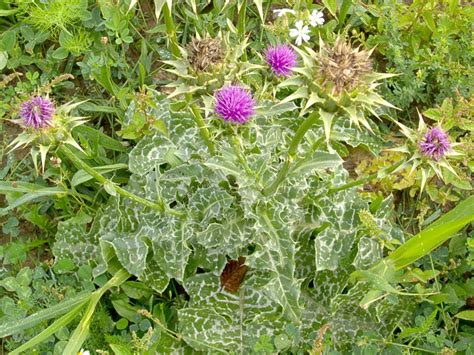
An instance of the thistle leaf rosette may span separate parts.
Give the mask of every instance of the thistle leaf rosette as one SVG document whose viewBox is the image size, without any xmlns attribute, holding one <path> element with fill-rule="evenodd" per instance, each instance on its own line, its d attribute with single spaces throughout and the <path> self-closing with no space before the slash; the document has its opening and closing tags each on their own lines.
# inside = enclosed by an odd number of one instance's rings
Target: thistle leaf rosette
<svg viewBox="0 0 474 355">
<path fill-rule="evenodd" d="M 54 147 L 61 143 L 71 145 L 82 151 L 81 147 L 74 139 L 71 133 L 74 128 L 85 123 L 86 121 L 85 117 L 76 116 L 72 115 L 72 111 L 84 102 L 68 102 L 56 108 L 53 102 L 48 96 L 40 96 L 38 95 L 22 102 L 20 106 L 18 114 L 20 118 L 10 120 L 14 123 L 20 125 L 24 130 L 9 145 L 10 151 L 31 146 L 31 152 L 36 167 L 36 157 L 40 154 L 42 172 L 44 170 L 47 154 Z"/>
<path fill-rule="evenodd" d="M 448 183 L 445 174 L 447 170 L 455 178 L 460 179 L 456 171 L 450 163 L 450 159 L 457 156 L 463 156 L 460 152 L 455 151 L 453 148 L 459 145 L 459 143 L 451 142 L 448 134 L 441 126 L 428 127 L 424 121 L 422 116 L 419 112 L 419 121 L 418 128 L 415 130 L 395 121 L 401 129 L 401 133 L 407 138 L 405 144 L 399 147 L 390 149 L 389 150 L 403 153 L 409 156 L 407 163 L 403 166 L 411 166 L 410 175 L 417 171 L 417 176 L 420 180 L 420 189 L 422 192 L 428 180 L 435 175 L 446 183 Z"/>
<path fill-rule="evenodd" d="M 241 78 L 250 74 L 263 66 L 247 62 L 241 59 L 245 52 L 246 48 L 249 44 L 247 38 L 240 43 L 234 44 L 231 39 L 230 32 L 225 35 L 221 33 L 213 38 L 208 36 L 192 38 L 185 48 L 180 48 L 182 58 L 162 61 L 170 67 L 166 71 L 176 76 L 176 79 L 166 86 L 175 90 L 169 95 L 168 99 L 176 96 L 198 92 L 202 94 L 212 94 L 215 88 L 221 87 L 227 81 L 240 81 Z"/>
<path fill-rule="evenodd" d="M 373 126 L 368 115 L 379 117 L 381 107 L 396 108 L 377 94 L 376 88 L 381 84 L 377 81 L 394 76 L 394 74 L 378 73 L 373 71 L 370 57 L 373 50 L 369 51 L 354 47 L 339 36 L 334 44 L 324 43 L 321 39 L 318 52 L 308 47 L 294 48 L 301 58 L 302 66 L 294 68 L 295 75 L 279 84 L 278 88 L 296 87 L 296 91 L 285 98 L 283 102 L 301 100 L 301 116 L 316 108 L 320 109 L 327 142 L 329 143 L 332 125 L 338 120 L 348 120 L 359 129 L 363 127 L 372 132 Z"/>
</svg>

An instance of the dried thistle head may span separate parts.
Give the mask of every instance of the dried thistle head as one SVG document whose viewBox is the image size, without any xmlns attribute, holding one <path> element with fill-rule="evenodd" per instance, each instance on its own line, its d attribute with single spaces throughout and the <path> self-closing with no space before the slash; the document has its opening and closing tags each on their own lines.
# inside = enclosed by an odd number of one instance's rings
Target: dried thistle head
<svg viewBox="0 0 474 355">
<path fill-rule="evenodd" d="M 188 56 L 188 60 L 191 65 L 195 71 L 200 72 L 208 71 L 207 69 L 218 64 L 222 63 L 224 56 L 224 49 L 221 40 L 218 38 L 209 38 L 199 39 L 194 37 L 191 41 L 187 46 Z"/>
<path fill-rule="evenodd" d="M 7 75 L 4 79 L 0 81 L 0 89 L 2 89 L 6 87 L 10 82 L 22 76 L 23 75 L 22 73 L 14 72 L 14 73 Z"/>
<path fill-rule="evenodd" d="M 329 82 L 333 84 L 333 94 L 339 94 L 344 90 L 352 90 L 359 84 L 364 75 L 372 72 L 372 63 L 369 57 L 372 51 L 361 50 L 358 48 L 354 48 L 339 37 L 334 46 L 329 48 L 325 45 L 321 46 L 321 51 L 319 55 L 320 65 L 319 73 L 324 79 L 323 86 Z"/>
</svg>

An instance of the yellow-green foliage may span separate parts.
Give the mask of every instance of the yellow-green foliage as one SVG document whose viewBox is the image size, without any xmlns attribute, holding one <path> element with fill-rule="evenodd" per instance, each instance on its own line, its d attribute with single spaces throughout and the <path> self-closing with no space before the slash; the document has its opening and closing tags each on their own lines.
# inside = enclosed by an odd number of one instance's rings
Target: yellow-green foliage
<svg viewBox="0 0 474 355">
<path fill-rule="evenodd" d="M 363 160 L 359 164 L 356 169 L 356 173 L 360 176 L 369 175 L 374 173 L 382 169 L 390 166 L 398 162 L 403 159 L 403 154 L 396 152 L 385 151 L 378 156 Z M 406 168 L 394 174 L 389 175 L 377 181 L 377 185 L 378 189 L 388 192 L 394 189 L 401 190 L 413 186 L 415 182 L 416 173 L 414 172 L 410 175 L 410 169 Z"/>
<path fill-rule="evenodd" d="M 36 0 L 18 0 L 17 3 L 25 17 L 25 22 L 29 23 L 35 27 L 42 31 L 50 31 L 54 33 L 58 33 L 62 29 L 66 31 L 70 30 L 70 26 L 78 22 L 83 15 L 84 11 L 87 7 L 87 0 L 52 0 L 44 2 Z"/>
<path fill-rule="evenodd" d="M 87 50 L 92 43 L 92 39 L 90 34 L 79 27 L 78 29 L 71 31 L 69 35 L 68 33 L 63 31 L 59 36 L 59 40 L 61 47 L 70 52 L 74 55 L 79 55 Z"/>
</svg>

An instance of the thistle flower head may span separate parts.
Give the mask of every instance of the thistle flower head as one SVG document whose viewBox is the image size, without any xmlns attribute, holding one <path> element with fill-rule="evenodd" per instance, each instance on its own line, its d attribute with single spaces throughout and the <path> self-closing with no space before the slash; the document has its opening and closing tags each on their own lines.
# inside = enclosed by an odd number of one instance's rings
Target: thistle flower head
<svg viewBox="0 0 474 355">
<path fill-rule="evenodd" d="M 39 96 L 35 96 L 21 104 L 20 113 L 19 111 L 20 116 L 23 120 L 25 126 L 36 128 L 42 128 L 51 124 L 52 117 L 55 110 L 54 104 L 47 98 Z"/>
<path fill-rule="evenodd" d="M 218 64 L 222 63 L 224 56 L 224 50 L 222 46 L 221 40 L 218 38 L 203 38 L 205 39 L 192 38 L 191 42 L 187 45 L 188 57 L 189 62 L 195 71 L 200 72 L 207 71 L 207 69 Z"/>
<path fill-rule="evenodd" d="M 215 95 L 216 104 L 215 107 L 215 111 L 222 119 L 235 123 L 244 123 L 249 120 L 250 116 L 254 114 L 254 109 L 255 103 L 250 92 L 239 86 L 233 85 L 222 87 Z"/>
<path fill-rule="evenodd" d="M 450 149 L 451 145 L 449 141 L 447 133 L 443 131 L 440 127 L 433 127 L 424 135 L 423 140 L 419 142 L 419 147 L 420 151 L 424 156 L 428 157 L 437 161 L 443 157 Z"/>
<path fill-rule="evenodd" d="M 287 76 L 291 75 L 292 69 L 296 66 L 297 62 L 297 56 L 295 52 L 289 45 L 285 44 L 279 44 L 281 45 L 271 46 L 266 49 L 264 53 L 266 58 L 266 62 L 277 76 Z"/>
<path fill-rule="evenodd" d="M 339 94 L 345 89 L 350 90 L 357 86 L 364 75 L 372 71 L 372 61 L 369 59 L 371 52 L 354 48 L 339 37 L 332 48 L 323 47 L 320 56 L 320 74 L 325 78 L 325 83 L 332 82 L 334 85 L 333 89 L 334 93 Z"/>
</svg>

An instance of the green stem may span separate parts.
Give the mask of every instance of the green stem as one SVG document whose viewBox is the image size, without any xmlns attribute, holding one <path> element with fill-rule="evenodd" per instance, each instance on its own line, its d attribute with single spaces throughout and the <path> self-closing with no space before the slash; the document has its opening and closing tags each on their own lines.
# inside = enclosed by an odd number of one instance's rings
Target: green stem
<svg viewBox="0 0 474 355">
<path fill-rule="evenodd" d="M 169 39 L 170 50 L 174 57 L 179 58 L 181 55 L 178 44 L 175 27 L 172 15 L 171 10 L 168 6 L 167 2 L 166 2 L 163 7 L 163 12 L 165 23 L 166 29 L 166 33 Z"/>
<path fill-rule="evenodd" d="M 254 173 L 254 172 L 250 167 L 247 160 L 242 152 L 240 139 L 236 129 L 235 131 L 234 129 L 234 133 L 231 140 L 234 151 L 239 161 L 242 165 L 243 166 L 245 171 L 248 176 L 255 179 L 255 185 L 257 189 L 262 190 L 263 188 L 260 182 L 258 175 Z"/>
<path fill-rule="evenodd" d="M 210 138 L 210 133 L 205 124 L 205 122 L 201 114 L 200 109 L 198 105 L 192 102 L 193 98 L 191 93 L 187 93 L 185 96 L 190 108 L 193 115 L 193 119 L 199 128 L 201 136 L 205 142 L 208 148 L 211 155 L 216 155 L 215 147 L 213 143 Z"/>
<path fill-rule="evenodd" d="M 163 202 L 156 203 L 149 200 L 136 195 L 114 184 L 114 183 L 103 176 L 93 168 L 76 156 L 74 152 L 68 148 L 65 144 L 61 144 L 59 149 L 76 167 L 85 171 L 96 180 L 103 185 L 108 184 L 113 187 L 116 192 L 122 196 L 130 199 L 136 202 L 161 212 L 165 212 L 165 206 Z M 183 215 L 179 212 L 168 208 L 167 212 L 174 215 L 179 216 Z"/>
<path fill-rule="evenodd" d="M 264 19 L 266 19 L 268 15 L 268 14 L 271 4 L 272 6 L 271 1 L 268 1 L 266 5 L 264 15 Z M 259 39 L 261 43 L 263 41 L 264 29 L 264 28 L 263 25 L 260 31 L 260 35 Z"/>
<path fill-rule="evenodd" d="M 399 343 L 395 343 L 387 341 L 377 341 L 378 343 L 386 345 L 390 345 L 402 347 L 407 349 L 416 350 L 426 353 L 431 353 L 435 354 L 438 352 L 427 349 L 403 344 Z"/>
<path fill-rule="evenodd" d="M 241 151 L 240 143 L 236 135 L 234 135 L 231 140 L 233 145 L 234 151 L 239 161 L 242 165 L 248 176 L 254 176 L 253 172 L 247 162 Z"/>
<path fill-rule="evenodd" d="M 240 41 L 243 42 L 245 38 L 246 16 L 247 0 L 242 0 L 241 6 L 238 10 L 238 19 L 237 28 Z M 247 60 L 246 51 L 245 51 L 242 57 L 242 60 L 246 61 Z"/>
<path fill-rule="evenodd" d="M 290 144 L 288 151 L 287 156 L 283 165 L 279 171 L 274 181 L 271 185 L 264 189 L 263 194 L 267 196 L 273 194 L 284 180 L 289 172 L 291 165 L 297 154 L 298 147 L 304 136 L 311 126 L 318 120 L 320 116 L 318 110 L 309 115 L 307 118 L 299 127 L 294 136 Z"/>
<path fill-rule="evenodd" d="M 210 134 L 205 124 L 205 122 L 201 114 L 199 106 L 193 103 L 193 97 L 191 93 L 187 93 L 185 96 L 187 102 L 193 115 L 193 119 L 199 128 L 201 136 L 205 142 L 208 148 L 211 155 L 216 155 L 215 147 L 213 143 L 210 138 Z M 166 26 L 166 32 L 170 40 L 170 46 L 171 51 L 175 58 L 181 58 L 181 54 L 178 47 L 177 42 L 176 33 L 174 29 L 174 23 L 171 14 L 170 10 L 166 3 L 164 6 L 164 15 Z"/>
<path fill-rule="evenodd" d="M 406 160 L 401 160 L 395 164 L 384 169 L 380 171 L 364 177 L 362 178 L 340 186 L 331 188 L 328 193 L 330 194 L 357 186 L 367 183 L 375 179 L 381 175 L 382 174 L 387 175 L 391 173 L 401 166 L 405 161 Z"/>
<path fill-rule="evenodd" d="M 245 37 L 245 20 L 246 14 L 247 0 L 242 0 L 241 6 L 238 10 L 238 21 L 237 28 L 240 40 L 242 41 Z"/>
<path fill-rule="evenodd" d="M 294 8 L 296 11 L 299 11 L 301 7 L 301 0 L 296 0 L 296 2 Z"/>
</svg>

